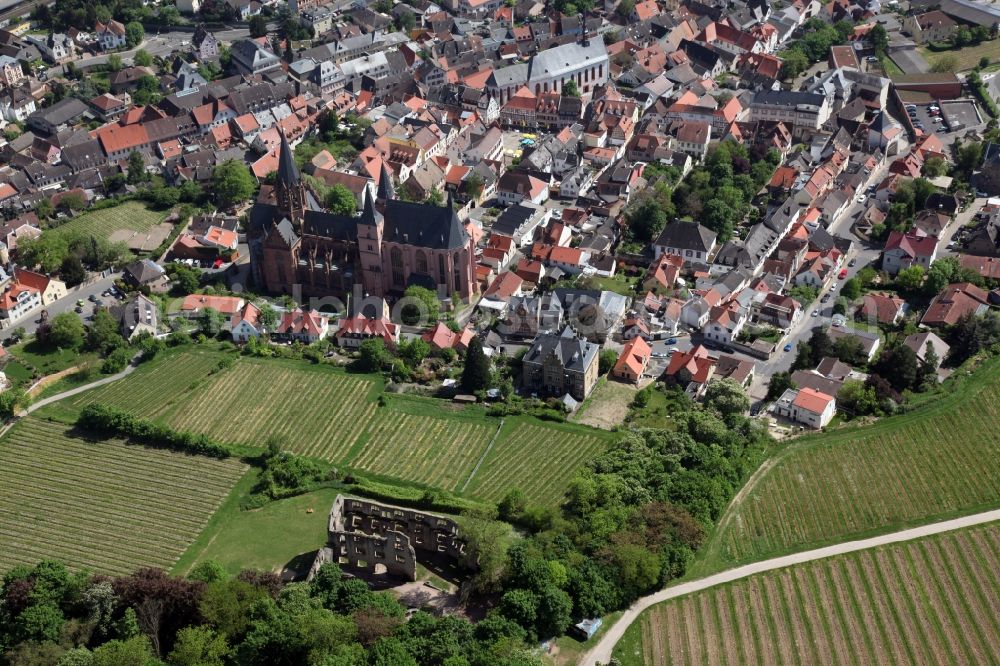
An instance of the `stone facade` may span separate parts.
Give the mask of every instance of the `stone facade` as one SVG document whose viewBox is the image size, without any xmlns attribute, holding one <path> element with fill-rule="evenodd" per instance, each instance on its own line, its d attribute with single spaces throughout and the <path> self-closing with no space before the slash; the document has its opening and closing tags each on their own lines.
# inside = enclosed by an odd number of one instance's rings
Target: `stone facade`
<svg viewBox="0 0 1000 666">
<path fill-rule="evenodd" d="M 335 562 L 346 571 L 354 570 L 415 580 L 417 551 L 439 557 L 444 556 L 464 566 L 465 543 L 460 537 L 458 524 L 453 520 L 442 516 L 367 500 L 337 495 L 329 516 L 327 545 L 319 550 L 309 574 L 310 580 L 325 562 Z"/>
</svg>

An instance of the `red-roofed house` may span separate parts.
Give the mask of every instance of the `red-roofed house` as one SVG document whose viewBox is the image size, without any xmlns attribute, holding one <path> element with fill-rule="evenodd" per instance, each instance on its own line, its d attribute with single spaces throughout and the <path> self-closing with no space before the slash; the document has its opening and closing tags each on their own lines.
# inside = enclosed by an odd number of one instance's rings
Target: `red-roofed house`
<svg viewBox="0 0 1000 666">
<path fill-rule="evenodd" d="M 14 274 L 14 282 L 36 289 L 39 292 L 42 305 L 47 305 L 67 295 L 67 289 L 65 283 L 61 281 L 43 274 L 24 269 L 16 268 Z"/>
<path fill-rule="evenodd" d="M 878 323 L 890 325 L 895 323 L 905 315 L 906 303 L 903 299 L 885 294 L 869 293 L 864 296 L 862 307 L 857 311 L 857 316 L 869 321 L 874 318 Z"/>
<path fill-rule="evenodd" d="M 180 309 L 181 313 L 189 317 L 199 315 L 207 308 L 211 308 L 230 318 L 240 311 L 245 303 L 244 299 L 237 297 L 192 294 L 185 297 Z"/>
<path fill-rule="evenodd" d="M 832 419 L 836 411 L 836 401 L 834 397 L 811 388 L 804 387 L 800 389 L 789 389 L 778 399 L 773 407 L 773 411 L 779 415 L 801 424 L 818 429 L 826 426 Z"/>
<path fill-rule="evenodd" d="M 395 347 L 399 340 L 399 326 L 384 318 L 374 319 L 358 314 L 353 318 L 342 320 L 339 328 L 335 335 L 337 342 L 340 347 L 352 349 L 360 346 L 364 340 L 378 338 L 383 340 L 387 347 Z"/>
<path fill-rule="evenodd" d="M 641 337 L 636 337 L 626 343 L 618 360 L 612 371 L 612 376 L 629 382 L 638 383 L 648 366 L 651 356 L 651 349 L 648 343 Z"/>
<path fill-rule="evenodd" d="M 515 273 L 509 271 L 505 271 L 497 276 L 484 293 L 483 299 L 505 303 L 513 296 L 520 295 L 523 279 Z"/>
<path fill-rule="evenodd" d="M 315 311 L 304 311 L 300 307 L 291 311 L 285 312 L 272 335 L 276 340 L 297 341 L 310 344 L 326 337 L 329 331 L 329 319 Z"/>
<path fill-rule="evenodd" d="M 687 393 L 693 397 L 699 397 L 704 390 L 705 386 L 714 373 L 716 362 L 709 357 L 708 350 L 699 344 L 688 351 L 677 351 L 673 352 L 668 366 L 664 374 L 664 378 L 668 383 L 683 387 Z"/>
<path fill-rule="evenodd" d="M 921 235 L 912 230 L 905 233 L 894 231 L 890 233 L 883 252 L 882 268 L 891 275 L 895 275 L 902 269 L 908 268 L 913 265 L 918 265 L 927 270 L 936 257 L 938 239 L 934 237 Z"/>
<path fill-rule="evenodd" d="M 230 328 L 232 336 L 234 342 L 241 343 L 248 342 L 251 337 L 255 338 L 265 332 L 260 320 L 261 310 L 252 303 L 246 303 L 242 309 L 230 318 Z"/>
<path fill-rule="evenodd" d="M 439 321 L 433 327 L 422 334 L 422 339 L 430 345 L 432 349 L 438 350 L 448 348 L 452 348 L 458 350 L 463 350 L 467 348 L 470 341 L 475 334 L 473 330 L 467 327 L 457 332 L 453 331 L 445 324 Z"/>
<path fill-rule="evenodd" d="M 921 321 L 924 326 L 946 326 L 955 324 L 962 316 L 980 314 L 988 309 L 988 295 L 986 291 L 970 283 L 959 283 L 949 285 L 932 300 Z"/>
</svg>

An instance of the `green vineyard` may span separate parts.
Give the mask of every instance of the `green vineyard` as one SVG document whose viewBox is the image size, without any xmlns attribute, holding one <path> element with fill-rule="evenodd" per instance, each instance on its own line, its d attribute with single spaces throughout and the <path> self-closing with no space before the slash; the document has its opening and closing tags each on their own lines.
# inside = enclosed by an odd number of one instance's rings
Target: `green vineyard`
<svg viewBox="0 0 1000 666">
<path fill-rule="evenodd" d="M 247 467 L 235 460 L 222 461 L 130 445 L 117 441 L 92 442 L 71 435 L 67 426 L 29 417 L 19 422 L 0 442 L 0 573 L 18 564 L 33 564 L 50 557 L 74 566 L 108 574 L 126 574 L 141 566 L 157 566 L 169 569 L 196 537 Z"/>
<path fill-rule="evenodd" d="M 787 449 L 725 518 L 714 545 L 715 568 L 761 559 L 793 549 L 802 550 L 827 542 L 995 505 L 1000 499 L 1000 435 L 993 424 L 1000 422 L 1000 366 L 995 361 L 931 404 L 904 415 L 888 418 L 873 426 L 809 437 Z"/>
<path fill-rule="evenodd" d="M 930 538 L 843 555 L 760 574 L 659 604 L 644 612 L 626 632 L 614 653 L 625 665 L 662 666 L 669 664 L 921 664 L 994 663 L 1000 651 L 1000 598 L 994 593 L 1000 585 L 1000 525 L 996 524 L 947 533 Z"/>
</svg>

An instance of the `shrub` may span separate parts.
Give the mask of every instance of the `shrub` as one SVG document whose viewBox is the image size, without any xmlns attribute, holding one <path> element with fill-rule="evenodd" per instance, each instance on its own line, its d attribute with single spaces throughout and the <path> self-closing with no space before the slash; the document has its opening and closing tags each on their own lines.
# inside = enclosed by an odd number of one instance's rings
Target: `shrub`
<svg viewBox="0 0 1000 666">
<path fill-rule="evenodd" d="M 132 351 L 127 347 L 120 347 L 113 350 L 104 361 L 101 368 L 101 372 L 105 374 L 114 374 L 122 371 L 129 363 L 132 357 Z"/>
<path fill-rule="evenodd" d="M 77 427 L 102 433 L 107 435 L 134 438 L 150 446 L 168 449 L 223 459 L 232 455 L 229 447 L 205 435 L 175 430 L 165 425 L 139 418 L 125 411 L 96 403 L 87 406 L 81 413 L 76 422 Z"/>
</svg>

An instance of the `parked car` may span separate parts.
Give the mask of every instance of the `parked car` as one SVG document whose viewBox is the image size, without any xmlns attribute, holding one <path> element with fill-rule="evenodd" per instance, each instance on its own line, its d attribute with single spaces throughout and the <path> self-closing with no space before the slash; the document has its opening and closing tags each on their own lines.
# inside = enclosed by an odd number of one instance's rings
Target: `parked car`
<svg viewBox="0 0 1000 666">
<path fill-rule="evenodd" d="M 830 295 L 829 293 L 824 295 L 821 299 L 821 303 L 827 303 L 831 298 L 831 293 Z"/>
<path fill-rule="evenodd" d="M 838 275 L 838 279 L 842 279 L 840 280 L 846 279 L 848 272 L 846 268 L 845 269 L 841 269 L 841 270 Z M 852 264 L 848 263 L 850 264 L 848 265 L 854 265 Z M 833 288 L 835 288 L 835 283 Z"/>
<path fill-rule="evenodd" d="M 813 310 L 811 313 L 811 317 L 815 318 L 819 316 L 819 311 L 817 310 Z"/>
<path fill-rule="evenodd" d="M 856 258 L 852 258 L 848 263 L 849 268 L 850 267 L 854 267 L 856 265 L 857 261 L 857 259 Z"/>
<path fill-rule="evenodd" d="M 96 303 L 98 300 L 96 295 L 92 294 L 88 297 L 89 302 Z"/>
<path fill-rule="evenodd" d="M 677 338 L 675 337 L 669 337 L 671 338 L 667 339 L 666 344 L 670 345 L 678 343 L 677 342 Z"/>
<path fill-rule="evenodd" d="M 791 352 L 793 348 L 793 344 L 791 343 L 787 343 L 782 349 L 786 352 Z"/>
</svg>

